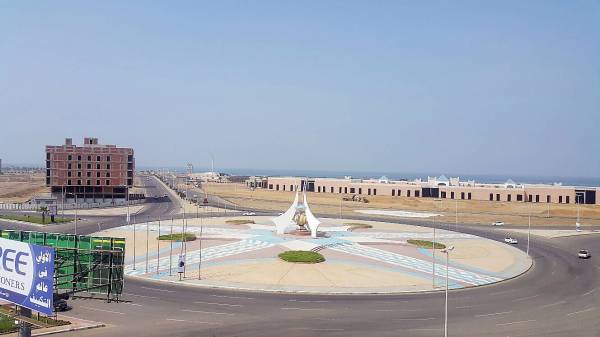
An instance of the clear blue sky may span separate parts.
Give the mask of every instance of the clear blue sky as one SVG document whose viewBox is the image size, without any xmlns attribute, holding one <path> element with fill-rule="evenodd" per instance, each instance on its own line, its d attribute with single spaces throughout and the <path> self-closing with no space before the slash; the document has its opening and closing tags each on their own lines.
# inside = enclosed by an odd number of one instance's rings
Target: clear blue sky
<svg viewBox="0 0 600 337">
<path fill-rule="evenodd" d="M 596 1 L 368 1 L 361 2 L 343 1 L 163 1 L 32 2 L 0 1 L 0 157 L 6 163 L 43 163 L 44 144 L 60 144 L 67 135 L 79 144 L 85 135 L 98 136 L 101 142 L 134 147 L 139 166 L 182 166 L 188 162 L 207 167 L 211 151 L 219 167 L 410 172 L 456 172 L 479 174 L 570 176 L 600 176 L 600 3 Z"/>
</svg>

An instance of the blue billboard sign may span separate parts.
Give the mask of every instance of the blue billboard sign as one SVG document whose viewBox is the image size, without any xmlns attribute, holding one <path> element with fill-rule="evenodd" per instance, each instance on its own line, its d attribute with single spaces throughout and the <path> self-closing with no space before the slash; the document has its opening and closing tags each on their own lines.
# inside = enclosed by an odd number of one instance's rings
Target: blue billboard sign
<svg viewBox="0 0 600 337">
<path fill-rule="evenodd" d="M 53 315 L 53 295 L 54 261 L 55 256 L 53 248 L 0 238 L 0 298 L 18 305 L 49 315 Z"/>
</svg>

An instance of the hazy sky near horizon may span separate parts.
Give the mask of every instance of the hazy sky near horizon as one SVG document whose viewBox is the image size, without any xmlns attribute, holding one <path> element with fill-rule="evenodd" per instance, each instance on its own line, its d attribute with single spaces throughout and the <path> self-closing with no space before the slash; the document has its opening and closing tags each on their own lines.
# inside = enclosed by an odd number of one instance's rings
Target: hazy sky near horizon
<svg viewBox="0 0 600 337">
<path fill-rule="evenodd" d="M 62 144 L 66 136 L 80 144 L 86 135 L 101 138 L 99 142 L 134 147 L 138 166 L 208 166 L 213 152 L 217 167 L 352 171 L 416 172 L 599 177 L 600 165 L 600 1 L 230 1 L 100 1 L 20 2 L 0 0 L 0 156 L 4 163 L 43 163 L 44 144 Z"/>
</svg>

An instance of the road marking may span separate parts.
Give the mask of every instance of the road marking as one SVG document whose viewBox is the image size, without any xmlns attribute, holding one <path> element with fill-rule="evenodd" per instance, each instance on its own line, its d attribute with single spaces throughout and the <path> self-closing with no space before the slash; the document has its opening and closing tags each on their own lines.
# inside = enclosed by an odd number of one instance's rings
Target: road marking
<svg viewBox="0 0 600 337">
<path fill-rule="evenodd" d="M 392 312 L 397 310 L 391 309 L 377 309 L 374 311 L 379 312 Z"/>
<path fill-rule="evenodd" d="M 539 296 L 541 295 L 538 294 L 536 295 L 526 297 L 513 300 L 511 301 L 513 302 L 517 302 L 526 300 L 538 297 Z"/>
<path fill-rule="evenodd" d="M 485 314 L 476 315 L 475 317 L 483 317 L 499 315 L 511 313 L 513 311 L 507 311 L 505 312 L 500 312 Z"/>
<path fill-rule="evenodd" d="M 553 306 L 566 303 L 566 301 L 562 300 L 564 301 L 561 301 L 545 305 L 544 305 L 539 308 L 544 308 Z"/>
<path fill-rule="evenodd" d="M 83 306 L 80 308 L 88 309 L 88 310 L 104 312 L 111 313 L 115 314 L 124 315 L 124 313 L 116 311 L 107 310 L 95 308 L 92 308 Z"/>
<path fill-rule="evenodd" d="M 228 304 L 224 303 L 208 302 L 200 301 L 196 301 L 193 303 L 201 304 L 216 305 L 220 306 L 237 307 L 243 307 L 243 305 L 237 304 Z"/>
<path fill-rule="evenodd" d="M 136 303 L 122 302 L 124 304 L 134 306 L 140 306 L 140 307 L 143 305 Z"/>
<path fill-rule="evenodd" d="M 217 325 L 221 325 L 221 323 L 211 322 L 193 321 L 178 319 L 170 318 L 165 319 L 168 321 L 183 322 L 198 324 L 208 324 Z"/>
<path fill-rule="evenodd" d="M 255 298 L 247 297 L 235 296 L 217 295 L 208 295 L 210 296 L 220 298 L 240 299 L 255 300 Z"/>
<path fill-rule="evenodd" d="M 191 310 L 185 309 L 180 310 L 184 312 L 199 313 L 207 314 L 224 315 L 230 315 L 232 316 L 236 314 L 232 313 L 217 312 L 205 311 Z"/>
<path fill-rule="evenodd" d="M 307 328 L 299 327 L 297 328 L 288 328 L 291 330 L 300 330 L 317 331 L 345 331 L 344 329 L 340 328 Z"/>
<path fill-rule="evenodd" d="M 591 290 L 581 295 L 581 296 L 585 296 L 590 294 L 596 291 L 598 288 L 595 288 Z"/>
<path fill-rule="evenodd" d="M 464 306 L 454 307 L 457 309 L 461 309 L 472 308 L 473 306 L 471 305 L 469 306 Z"/>
<path fill-rule="evenodd" d="M 525 320 L 523 321 L 518 321 L 506 323 L 499 323 L 495 325 L 500 326 L 501 326 L 517 324 L 533 322 L 537 321 L 535 320 Z"/>
<path fill-rule="evenodd" d="M 149 290 L 155 291 L 166 292 L 173 293 L 176 291 L 171 290 L 155 288 L 147 287 L 142 286 L 141 288 Z"/>
<path fill-rule="evenodd" d="M 144 298 L 159 299 L 161 298 L 158 297 L 144 295 L 142 295 L 127 293 L 123 293 L 123 295 L 132 296 L 140 297 Z"/>
<path fill-rule="evenodd" d="M 322 310 L 324 309 L 318 308 L 305 308 L 289 307 L 282 307 L 281 310 L 307 310 L 305 311 L 314 310 Z"/>
<path fill-rule="evenodd" d="M 415 320 L 420 321 L 431 320 L 438 319 L 435 317 L 431 317 L 427 318 L 401 318 L 395 319 L 393 320 L 400 321 Z"/>
<path fill-rule="evenodd" d="M 323 300 L 300 300 L 290 299 L 289 302 L 307 303 L 329 303 L 329 301 Z"/>
<path fill-rule="evenodd" d="M 575 315 L 578 314 L 591 311 L 595 310 L 595 307 L 591 307 L 591 308 L 586 309 L 574 312 L 567 314 L 567 316 Z"/>
</svg>

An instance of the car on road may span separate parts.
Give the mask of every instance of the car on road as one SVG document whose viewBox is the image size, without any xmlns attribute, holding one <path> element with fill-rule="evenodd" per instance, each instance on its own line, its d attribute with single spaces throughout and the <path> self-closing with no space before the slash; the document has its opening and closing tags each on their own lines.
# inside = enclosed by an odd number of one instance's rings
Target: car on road
<svg viewBox="0 0 600 337">
<path fill-rule="evenodd" d="M 504 226 L 504 222 L 500 221 L 496 221 L 492 223 L 492 226 Z"/>
<path fill-rule="evenodd" d="M 507 243 L 510 244 L 516 244 L 518 243 L 517 239 L 511 237 L 507 237 L 503 240 Z"/>
<path fill-rule="evenodd" d="M 578 253 L 578 257 L 582 259 L 587 259 L 591 257 L 591 253 L 587 250 L 580 250 Z"/>
<path fill-rule="evenodd" d="M 250 211 L 242 213 L 243 216 L 253 216 L 257 214 L 255 212 L 251 212 Z"/>
<path fill-rule="evenodd" d="M 57 299 L 53 301 L 54 309 L 57 312 L 67 311 L 71 309 L 71 307 L 70 307 L 65 299 Z"/>
</svg>

